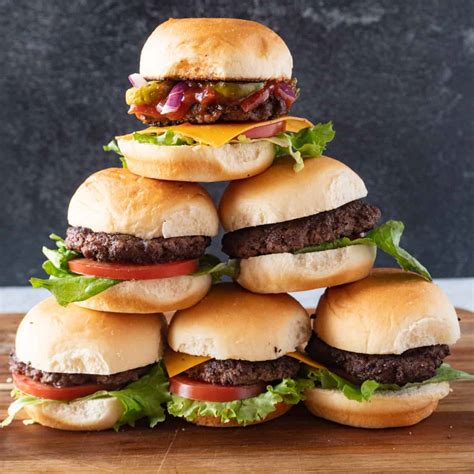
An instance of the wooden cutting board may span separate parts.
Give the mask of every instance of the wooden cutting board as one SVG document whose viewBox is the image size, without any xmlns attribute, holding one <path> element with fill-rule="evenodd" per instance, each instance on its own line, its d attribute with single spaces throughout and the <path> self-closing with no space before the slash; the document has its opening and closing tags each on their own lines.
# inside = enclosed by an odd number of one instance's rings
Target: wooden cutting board
<svg viewBox="0 0 474 474">
<path fill-rule="evenodd" d="M 200 428 L 171 417 L 156 429 L 152 430 L 144 426 L 117 433 L 110 431 L 97 433 L 61 432 L 35 425 L 25 427 L 20 420 L 0 432 L 0 472 L 71 472 L 112 471 L 143 472 L 272 472 L 335 471 L 447 471 L 462 470 L 474 472 L 474 383 L 458 382 L 452 384 L 453 393 L 441 402 L 437 412 L 430 418 L 413 427 L 372 431 L 345 427 L 313 417 L 303 406 L 296 407 L 283 417 L 259 426 L 243 428 L 227 429 Z M 14 333 L 22 315 L 0 314 L 0 418 L 4 418 L 9 401 L 9 391 L 7 363 L 8 353 L 14 344 Z M 458 369 L 474 372 L 474 314 L 459 310 L 463 337 L 453 349 L 449 362 Z"/>
</svg>

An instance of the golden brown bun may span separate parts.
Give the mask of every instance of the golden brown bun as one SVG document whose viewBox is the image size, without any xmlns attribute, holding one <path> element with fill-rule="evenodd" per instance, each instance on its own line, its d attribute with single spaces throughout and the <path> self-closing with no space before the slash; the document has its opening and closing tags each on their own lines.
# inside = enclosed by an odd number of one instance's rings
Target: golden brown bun
<svg viewBox="0 0 474 474">
<path fill-rule="evenodd" d="M 101 399 L 82 401 L 76 401 L 69 403 L 48 403 L 40 405 L 24 407 L 26 414 L 36 422 L 44 426 L 56 429 L 74 431 L 98 431 L 112 428 L 122 415 L 123 409 L 119 401 L 115 398 L 105 398 Z"/>
<path fill-rule="evenodd" d="M 239 284 L 251 291 L 258 293 L 275 293 L 301 291 L 337 285 L 358 280 L 367 276 L 372 268 L 376 255 L 376 246 L 358 245 L 331 250 L 294 255 L 289 253 L 282 253 L 259 256 L 240 260 L 240 270 L 237 280 Z"/>
<path fill-rule="evenodd" d="M 161 359 L 164 343 L 162 336 L 166 324 L 161 314 L 133 315 L 92 311 L 72 304 L 65 307 L 60 306 L 52 296 L 40 302 L 29 311 L 21 322 L 17 331 L 15 350 L 17 358 L 24 363 L 30 363 L 32 367 L 48 372 L 93 374 L 108 375 L 149 365 Z"/>
<path fill-rule="evenodd" d="M 275 154 L 275 149 L 273 143 L 262 141 L 244 143 L 226 144 L 218 148 L 205 145 L 179 146 L 158 146 L 151 144 L 138 142 L 134 140 L 118 139 L 120 149 L 126 158 L 128 168 L 132 173 L 150 178 L 169 180 L 196 182 L 215 182 L 247 178 L 262 172 L 272 164 Z"/>
<path fill-rule="evenodd" d="M 122 313 L 149 313 L 173 311 L 189 307 L 200 301 L 207 293 L 211 286 L 211 275 L 192 276 L 188 275 L 151 280 L 133 280 L 125 281 L 114 286 L 97 295 L 76 304 L 84 308 L 102 311 L 110 311 Z"/>
<path fill-rule="evenodd" d="M 242 427 L 260 424 L 271 420 L 279 417 L 283 415 L 289 411 L 292 407 L 292 405 L 285 404 L 284 402 L 280 402 L 275 406 L 275 410 L 265 417 L 264 419 L 243 425 L 234 420 L 232 420 L 227 423 L 222 423 L 219 417 L 205 416 L 200 416 L 195 419 L 192 423 L 201 426 L 211 427 L 218 428 L 229 428 Z"/>
<path fill-rule="evenodd" d="M 287 294 L 271 295 L 259 295 L 248 292 L 237 285 L 229 283 L 222 283 L 214 286 L 205 298 L 193 307 L 177 312 L 169 325 L 168 343 L 174 351 L 195 355 L 212 357 L 219 360 L 234 359 L 254 361 L 274 360 L 296 350 L 306 344 L 311 332 L 309 317 L 305 310 L 297 301 Z"/>
<path fill-rule="evenodd" d="M 305 160 L 305 167 L 299 172 L 293 172 L 294 159 L 286 158 L 277 160 L 268 170 L 251 178 L 231 183 L 224 192 L 219 205 L 219 213 L 224 229 L 228 232 L 243 228 L 291 220 L 316 214 L 337 208 L 347 203 L 367 196 L 367 190 L 362 180 L 357 174 L 344 164 L 331 158 L 322 156 Z"/>
<path fill-rule="evenodd" d="M 282 39 L 273 31 L 261 24 L 252 21 L 228 18 L 187 18 L 185 19 L 170 19 L 157 27 L 147 40 L 141 52 L 140 63 L 140 72 L 146 79 L 161 79 L 165 78 L 184 79 L 232 80 L 245 80 L 290 79 L 293 65 L 290 51 Z"/>
<path fill-rule="evenodd" d="M 447 396 L 450 390 L 447 382 L 424 385 L 401 390 L 400 391 L 378 392 L 368 402 L 359 402 L 347 399 L 341 391 L 317 388 L 305 391 L 306 398 L 304 402 L 307 408 L 316 416 L 345 425 L 363 428 L 384 428 L 408 426 L 416 424 L 429 416 L 436 410 L 439 400 Z"/>
<path fill-rule="evenodd" d="M 320 300 L 316 311 L 317 317 L 314 324 L 314 329 L 322 340 L 331 346 L 347 351 L 369 354 L 401 354 L 408 349 L 439 344 L 453 344 L 460 338 L 460 329 L 455 310 L 444 292 L 436 285 L 415 274 L 396 269 L 374 269 L 368 277 L 355 283 L 328 289 Z"/>
<path fill-rule="evenodd" d="M 123 168 L 109 168 L 97 172 L 90 176 L 77 189 L 70 202 L 68 213 L 68 221 L 71 226 L 80 226 L 88 228 L 95 232 L 118 233 L 131 235 L 145 239 L 198 235 L 213 236 L 217 234 L 219 225 L 217 213 L 211 198 L 203 187 L 195 183 L 172 182 L 155 180 L 138 176 Z"/>
</svg>

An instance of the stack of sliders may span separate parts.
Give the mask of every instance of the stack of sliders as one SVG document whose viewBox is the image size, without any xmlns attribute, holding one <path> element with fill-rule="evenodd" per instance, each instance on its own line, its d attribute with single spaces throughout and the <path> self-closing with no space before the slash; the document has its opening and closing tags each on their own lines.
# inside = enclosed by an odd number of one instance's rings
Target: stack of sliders
<svg viewBox="0 0 474 474">
<path fill-rule="evenodd" d="M 430 280 L 429 272 L 399 244 L 404 224 L 393 220 L 379 226 L 380 209 L 364 200 L 368 192 L 361 178 L 345 164 L 321 154 L 334 136 L 331 123 L 314 125 L 305 119 L 287 115 L 299 92 L 292 74 L 292 57 L 283 40 L 270 29 L 249 20 L 203 18 L 170 20 L 157 27 L 145 43 L 140 60 L 140 73 L 129 76 L 133 86 L 126 94 L 130 114 L 152 127 L 115 139 L 104 148 L 118 152 L 124 167 L 101 170 L 85 180 L 70 201 L 65 239 L 53 234 L 57 249 L 42 249 L 48 260 L 42 265 L 49 279 L 32 278 L 31 285 L 48 289 L 54 295 L 33 308 L 21 323 L 10 359 L 15 398 L 3 427 L 23 408 L 32 420 L 51 427 L 72 430 L 98 430 L 135 424 L 136 420 L 147 417 L 151 427 L 164 420 L 164 405 L 170 414 L 196 424 L 217 427 L 253 425 L 279 417 L 303 399 L 312 413 L 340 423 L 368 427 L 396 426 L 419 421 L 434 410 L 438 400 L 447 394 L 446 380 L 469 377 L 441 363 L 460 333 L 454 310 Z M 287 292 L 329 287 L 319 306 L 312 336 L 309 313 Z M 378 248 L 393 256 L 404 271 L 370 274 Z M 226 232 L 221 245 L 231 259 L 225 263 L 204 252 L 218 232 L 219 218 Z M 197 182 L 231 181 L 217 210 L 207 192 Z M 166 324 L 162 312 L 173 312 L 165 347 Z M 236 282 L 215 284 L 224 274 Z"/>
</svg>

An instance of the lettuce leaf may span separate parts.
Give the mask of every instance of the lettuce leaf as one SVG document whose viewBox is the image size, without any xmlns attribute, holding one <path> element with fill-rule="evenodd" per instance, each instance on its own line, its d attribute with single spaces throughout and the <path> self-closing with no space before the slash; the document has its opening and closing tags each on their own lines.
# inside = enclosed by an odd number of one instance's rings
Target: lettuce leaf
<svg viewBox="0 0 474 474">
<path fill-rule="evenodd" d="M 31 278 L 29 281 L 34 288 L 45 288 L 53 294 L 60 305 L 65 306 L 73 302 L 82 301 L 100 293 L 121 282 L 120 280 L 84 276 L 70 271 L 68 267 L 68 262 L 73 259 L 81 257 L 80 253 L 67 249 L 62 238 L 52 233 L 49 237 L 56 242 L 57 249 L 53 250 L 43 247 L 42 251 L 48 260 L 43 263 L 42 268 L 49 275 L 49 279 Z"/>
<path fill-rule="evenodd" d="M 234 421 L 245 426 L 246 425 L 263 419 L 275 410 L 277 404 L 283 402 L 287 404 L 294 405 L 304 398 L 304 390 L 312 387 L 312 382 L 307 379 L 283 379 L 280 383 L 274 386 L 268 385 L 266 392 L 254 397 L 242 400 L 237 400 L 229 402 L 214 402 L 198 401 L 185 398 L 172 394 L 167 406 L 169 414 L 178 417 L 182 417 L 191 422 L 199 416 L 210 416 L 220 418 L 221 422 L 226 423 Z"/>
<path fill-rule="evenodd" d="M 394 258 L 403 270 L 410 271 L 417 273 L 427 280 L 432 280 L 431 276 L 427 269 L 414 257 L 398 245 L 404 230 L 404 224 L 399 221 L 390 220 L 367 233 L 365 237 L 354 239 L 346 237 L 330 242 L 323 243 L 318 245 L 305 247 L 292 253 L 300 254 L 340 248 L 355 245 L 371 245 L 376 246 L 386 253 Z"/>
<path fill-rule="evenodd" d="M 116 398 L 122 406 L 124 412 L 113 428 L 117 431 L 124 425 L 135 426 L 135 422 L 139 419 L 147 417 L 151 428 L 155 427 L 157 423 L 161 422 L 165 420 L 165 410 L 163 405 L 170 400 L 170 395 L 168 391 L 168 380 L 161 364 L 156 364 L 149 373 L 138 380 L 128 385 L 124 389 L 113 391 L 99 391 L 91 395 L 74 400 L 74 401 L 91 400 L 112 397 Z M 25 394 L 16 389 L 11 392 L 16 399 L 10 406 L 8 410 L 8 415 L 0 425 L 2 428 L 10 424 L 18 412 L 26 406 L 33 406 L 48 403 L 73 403 L 67 402 L 40 398 Z"/>
<path fill-rule="evenodd" d="M 193 139 L 185 136 L 179 133 L 168 130 L 161 134 L 147 133 L 143 133 L 137 132 L 133 133 L 133 140 L 137 141 L 140 143 L 146 143 L 155 145 L 168 146 L 194 145 L 197 142 Z"/>
<path fill-rule="evenodd" d="M 271 141 L 276 146 L 276 157 L 286 156 L 290 156 L 295 160 L 294 171 L 299 173 L 304 167 L 304 158 L 320 156 L 326 148 L 327 144 L 333 140 L 335 136 L 335 132 L 332 125 L 332 121 L 324 124 L 320 123 L 312 127 L 308 127 L 303 129 L 298 132 L 285 132 L 278 135 L 274 138 L 267 138 L 263 140 Z"/>
<path fill-rule="evenodd" d="M 231 259 L 226 262 L 221 262 L 219 258 L 211 254 L 207 254 L 199 259 L 199 266 L 198 271 L 192 274 L 194 276 L 198 276 L 202 275 L 211 274 L 213 283 L 219 282 L 224 276 L 228 276 L 232 278 L 236 277 L 238 270 L 238 261 L 234 259 Z"/>
<path fill-rule="evenodd" d="M 123 168 L 128 168 L 128 166 L 126 160 L 119 147 L 117 141 L 113 138 L 108 144 L 103 146 L 103 150 L 107 152 L 111 151 L 116 153 L 118 155 L 121 162 Z"/>
<path fill-rule="evenodd" d="M 448 364 L 444 363 L 437 369 L 435 376 L 422 382 L 416 383 L 411 383 L 401 386 L 394 384 L 382 384 L 374 380 L 369 380 L 365 381 L 359 386 L 352 383 L 326 369 L 316 369 L 307 367 L 306 377 L 317 386 L 324 389 L 336 389 L 342 391 L 346 398 L 360 402 L 369 401 L 376 391 L 395 391 L 429 384 L 461 379 L 474 380 L 474 376 L 465 372 L 451 368 Z"/>
</svg>

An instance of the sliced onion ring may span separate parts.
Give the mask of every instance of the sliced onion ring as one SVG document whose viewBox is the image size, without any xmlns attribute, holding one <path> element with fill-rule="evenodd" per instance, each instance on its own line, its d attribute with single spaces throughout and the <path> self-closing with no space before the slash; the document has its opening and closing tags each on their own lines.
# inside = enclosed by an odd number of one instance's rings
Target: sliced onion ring
<svg viewBox="0 0 474 474">
<path fill-rule="evenodd" d="M 138 73 L 136 73 L 129 75 L 128 78 L 130 82 L 134 87 L 138 88 L 146 86 L 148 83 L 146 79 Z"/>
<path fill-rule="evenodd" d="M 279 93 L 284 100 L 289 100 L 293 101 L 296 99 L 296 95 L 293 90 L 286 82 L 282 81 L 278 84 Z"/>
<path fill-rule="evenodd" d="M 156 109 L 163 115 L 167 114 L 176 112 L 179 108 L 184 98 L 184 92 L 187 87 L 185 82 L 178 82 L 171 90 L 164 105 L 162 107 L 158 107 L 162 110 Z"/>
</svg>

